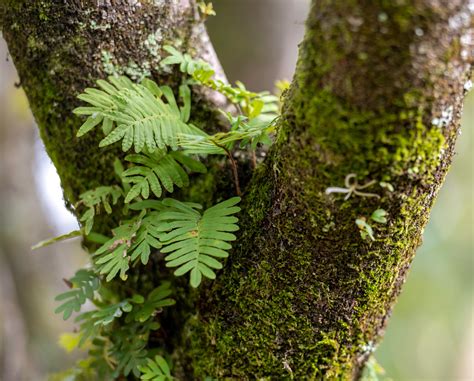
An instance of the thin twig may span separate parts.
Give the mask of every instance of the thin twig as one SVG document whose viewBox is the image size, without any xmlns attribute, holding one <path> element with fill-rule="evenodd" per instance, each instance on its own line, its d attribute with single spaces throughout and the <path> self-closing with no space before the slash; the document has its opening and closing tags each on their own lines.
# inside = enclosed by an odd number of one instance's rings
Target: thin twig
<svg viewBox="0 0 474 381">
<path fill-rule="evenodd" d="M 243 195 L 240 188 L 240 184 L 238 174 L 237 164 L 231 153 L 226 147 L 221 145 L 217 143 L 213 143 L 215 144 L 219 147 L 223 149 L 226 153 L 229 159 L 231 166 L 231 167 L 233 174 L 234 179 L 234 183 L 236 190 L 237 195 L 239 196 Z"/>
<path fill-rule="evenodd" d="M 251 149 L 251 151 L 250 149 L 251 155 L 252 165 L 253 169 L 256 169 L 257 165 L 257 160 L 256 151 Z"/>
</svg>

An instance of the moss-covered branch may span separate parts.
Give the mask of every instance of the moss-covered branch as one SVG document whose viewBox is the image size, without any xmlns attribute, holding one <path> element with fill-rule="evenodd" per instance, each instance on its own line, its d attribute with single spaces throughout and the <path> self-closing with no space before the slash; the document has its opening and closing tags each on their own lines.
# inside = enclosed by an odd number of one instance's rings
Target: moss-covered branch
<svg viewBox="0 0 474 381">
<path fill-rule="evenodd" d="M 380 339 L 423 232 L 430 210 L 451 161 L 463 99 L 472 61 L 472 39 L 472 15 L 463 1 L 377 1 L 342 1 L 314 0 L 312 6 L 293 84 L 289 92 L 277 142 L 264 166 L 257 171 L 245 197 L 245 219 L 240 244 L 224 272 L 201 299 L 199 314 L 189 321 L 189 330 L 182 342 L 191 347 L 190 355 L 196 378 L 209 374 L 222 379 L 249 380 L 253 379 L 342 380 L 358 378 L 365 362 Z M 326 192 L 329 187 L 343 187 L 348 174 L 355 174 L 359 185 L 374 183 L 360 192 L 375 193 L 381 197 L 353 196 L 344 201 L 345 194 Z M 388 211 L 388 224 L 371 222 L 376 241 L 362 239 L 355 219 L 368 218 L 379 207 Z"/>
</svg>

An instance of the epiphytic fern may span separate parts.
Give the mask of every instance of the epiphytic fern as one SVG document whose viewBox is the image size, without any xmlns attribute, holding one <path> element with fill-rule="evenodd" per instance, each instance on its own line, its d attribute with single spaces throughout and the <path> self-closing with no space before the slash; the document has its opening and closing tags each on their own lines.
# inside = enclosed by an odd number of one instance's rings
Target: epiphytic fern
<svg viewBox="0 0 474 381">
<path fill-rule="evenodd" d="M 145 80 L 140 84 L 135 84 L 125 77 L 109 77 L 109 83 L 102 81 L 98 82 L 100 89 L 88 89 L 78 98 L 91 104 L 94 107 L 78 107 L 74 112 L 79 115 L 88 115 L 87 119 L 78 132 L 78 136 L 82 136 L 102 122 L 107 123 L 107 128 L 103 130 L 107 136 L 99 143 L 100 148 L 122 140 L 122 151 L 127 151 L 133 146 L 136 153 L 143 151 L 145 145 L 151 153 L 157 148 L 163 149 L 167 146 L 177 149 L 176 135 L 180 133 L 191 134 L 201 134 L 200 130 L 188 123 L 190 106 L 190 92 L 184 88 L 180 91 L 184 105 L 180 108 L 171 89 L 166 86 L 158 87 L 153 81 Z"/>
<path fill-rule="evenodd" d="M 146 365 L 140 367 L 139 369 L 142 373 L 141 380 L 154 381 L 172 381 L 175 379 L 171 375 L 171 371 L 169 366 L 165 359 L 161 356 L 157 355 L 154 359 L 147 359 Z"/>
<path fill-rule="evenodd" d="M 163 244 L 162 253 L 169 253 L 165 258 L 168 267 L 177 267 L 175 275 L 180 276 L 190 272 L 190 282 L 193 287 L 198 287 L 201 282 L 203 276 L 210 279 L 215 279 L 214 269 L 222 269 L 222 264 L 214 258 L 226 258 L 231 247 L 228 242 L 236 239 L 235 235 L 230 232 L 238 231 L 238 218 L 231 216 L 241 210 L 235 205 L 241 200 L 237 196 L 218 204 L 208 209 L 203 213 L 199 212 L 201 205 L 190 205 L 171 199 L 164 199 L 163 204 L 168 207 L 156 217 L 164 223 L 159 225 L 159 229 L 167 233 L 161 235 L 160 240 Z"/>
<path fill-rule="evenodd" d="M 98 269 L 100 274 L 105 274 L 107 282 L 111 280 L 120 272 L 120 277 L 125 281 L 127 278 L 127 272 L 130 267 L 131 257 L 127 254 L 132 245 L 132 241 L 140 227 L 141 220 L 140 218 L 136 218 L 112 230 L 113 237 L 103 244 L 94 254 L 94 262 Z"/>
<path fill-rule="evenodd" d="M 75 275 L 67 281 L 71 288 L 72 289 L 57 296 L 55 300 L 63 303 L 55 310 L 55 313 L 62 313 L 64 321 L 65 320 L 69 319 L 73 312 L 79 312 L 82 306 L 88 299 L 91 300 L 94 298 L 94 294 L 98 289 L 100 285 L 99 279 L 92 270 L 81 269 L 77 271 Z"/>
<path fill-rule="evenodd" d="M 118 186 L 101 186 L 83 193 L 80 196 L 80 201 L 75 205 L 77 207 L 82 204 L 88 208 L 81 217 L 80 220 L 84 225 L 86 236 L 90 233 L 92 229 L 95 215 L 100 213 L 102 205 L 107 214 L 112 214 L 112 209 L 111 204 L 113 205 L 117 204 L 119 198 L 123 196 L 123 190 Z"/>
<path fill-rule="evenodd" d="M 122 175 L 123 182 L 134 184 L 129 191 L 124 202 L 129 202 L 138 196 L 148 200 L 151 190 L 156 197 L 160 198 L 163 192 L 163 188 L 170 193 L 174 191 L 175 185 L 181 188 L 189 185 L 189 178 L 183 166 L 191 170 L 203 173 L 207 170 L 201 163 L 183 155 L 181 152 L 173 152 L 167 153 L 166 150 L 156 150 L 155 152 L 144 154 L 134 154 L 126 156 L 126 160 L 135 164 L 138 164 L 124 171 Z"/>
</svg>

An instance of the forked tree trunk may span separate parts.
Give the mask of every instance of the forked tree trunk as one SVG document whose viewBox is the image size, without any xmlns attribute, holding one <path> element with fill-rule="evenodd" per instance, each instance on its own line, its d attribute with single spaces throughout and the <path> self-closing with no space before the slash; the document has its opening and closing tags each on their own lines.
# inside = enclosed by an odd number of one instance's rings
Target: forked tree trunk
<svg viewBox="0 0 474 381">
<path fill-rule="evenodd" d="M 214 281 L 201 290 L 192 313 L 183 316 L 169 344 L 174 353 L 178 379 L 202 380 L 206 375 L 219 379 L 249 380 L 254 379 L 357 379 L 383 331 L 421 237 L 431 207 L 451 161 L 473 57 L 473 2 L 460 0 L 352 1 L 313 0 L 294 80 L 286 98 L 276 143 L 245 189 L 240 238 L 225 268 Z M 27 2 L 3 0 L 2 29 L 49 152 L 61 177 L 67 202 L 75 203 L 80 192 L 112 180 L 111 162 L 118 154 L 117 150 L 100 151 L 96 148 L 97 136 L 78 141 L 74 136 L 79 122 L 69 114 L 76 102 L 73 97 L 93 80 L 114 69 L 137 78 L 146 74 L 149 64 L 156 79 L 177 83 L 177 76 L 163 75 L 157 65 L 165 41 L 196 54 L 209 48 L 201 25 L 188 1 L 152 2 L 117 2 L 99 7 L 87 1 L 55 1 Z M 346 201 L 343 194 L 325 192 L 330 187 L 342 187 L 349 174 L 355 174 L 359 185 L 374 184 L 360 191 L 381 197 L 353 194 Z M 355 220 L 365 217 L 374 230 L 375 240 L 362 239 Z M 368 220 L 376 208 L 388 211 L 387 225 Z M 202 191 L 209 199 L 217 181 L 208 181 Z M 195 115 L 208 108 L 210 102 L 199 103 Z"/>
</svg>

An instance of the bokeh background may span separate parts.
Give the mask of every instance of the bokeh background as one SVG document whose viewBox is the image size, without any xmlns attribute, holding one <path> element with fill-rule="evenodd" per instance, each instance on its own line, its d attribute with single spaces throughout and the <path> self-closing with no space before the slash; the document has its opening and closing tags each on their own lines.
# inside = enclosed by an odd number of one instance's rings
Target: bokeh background
<svg viewBox="0 0 474 381">
<path fill-rule="evenodd" d="M 66 288 L 61 279 L 69 277 L 88 260 L 77 240 L 62 243 L 33 252 L 29 248 L 40 240 L 75 229 L 77 224 L 64 207 L 58 178 L 40 140 L 23 91 L 17 87 L 18 79 L 4 42 L 0 36 L 0 381 L 46 380 L 48 373 L 63 369 L 74 360 L 57 345 L 60 332 L 71 330 L 73 326 L 52 313 L 55 307 L 54 296 Z M 426 380 L 435 381 L 455 381 L 474 380 L 473 365 L 474 361 L 473 214 L 473 159 L 474 91 L 465 102 L 462 132 L 457 145 L 457 156 L 433 210 L 430 222 L 424 234 L 424 243 L 414 261 L 410 275 L 392 317 L 384 340 L 375 353 L 377 360 L 385 368 L 388 379 L 404 381 Z M 216 0 L 214 6 L 218 14 L 207 23 L 217 51 L 231 81 L 241 80 L 253 90 L 273 90 L 276 79 L 290 79 L 296 62 L 297 46 L 302 37 L 308 0 Z"/>
</svg>

